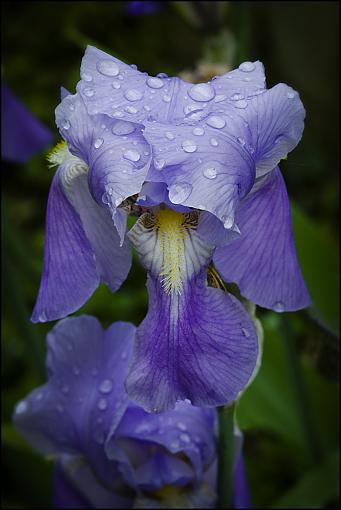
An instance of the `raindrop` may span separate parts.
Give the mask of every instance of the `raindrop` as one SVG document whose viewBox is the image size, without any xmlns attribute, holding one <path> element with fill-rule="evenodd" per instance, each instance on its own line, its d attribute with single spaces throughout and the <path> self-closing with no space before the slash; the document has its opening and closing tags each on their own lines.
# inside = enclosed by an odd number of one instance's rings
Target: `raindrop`
<svg viewBox="0 0 341 510">
<path fill-rule="evenodd" d="M 154 159 L 154 165 L 157 170 L 162 170 L 162 168 L 163 168 L 165 164 L 165 160 L 163 159 Z"/>
<path fill-rule="evenodd" d="M 240 137 L 238 137 L 237 140 L 240 144 L 240 145 L 245 146 L 246 142 L 244 138 Z"/>
<path fill-rule="evenodd" d="M 140 160 L 141 156 L 139 152 L 135 150 L 131 149 L 127 150 L 126 150 L 123 155 L 124 158 L 130 161 L 136 162 Z"/>
<path fill-rule="evenodd" d="M 184 442 L 186 443 L 190 443 L 191 440 L 190 439 L 189 435 L 185 433 L 184 433 L 180 435 L 180 439 Z"/>
<path fill-rule="evenodd" d="M 141 99 L 143 95 L 139 90 L 134 89 L 130 89 L 126 91 L 124 95 L 129 101 L 137 101 Z"/>
<path fill-rule="evenodd" d="M 27 412 L 28 408 L 28 403 L 26 401 L 22 401 L 18 403 L 16 407 L 16 414 L 22 414 L 26 412 Z"/>
<path fill-rule="evenodd" d="M 181 431 L 185 431 L 187 430 L 187 426 L 182 422 L 177 422 L 177 426 Z"/>
<path fill-rule="evenodd" d="M 222 219 L 224 223 L 224 228 L 227 229 L 231 229 L 234 223 L 234 219 L 232 217 L 228 216 L 227 217 L 223 217 Z"/>
<path fill-rule="evenodd" d="M 222 117 L 215 115 L 214 115 L 210 117 L 209 118 L 206 122 L 208 125 L 214 128 L 219 129 L 223 128 L 226 124 L 226 122 Z"/>
<path fill-rule="evenodd" d="M 104 141 L 102 138 L 97 138 L 99 139 L 96 139 L 94 143 L 94 147 L 97 149 L 101 147 Z"/>
<path fill-rule="evenodd" d="M 150 88 L 157 89 L 161 88 L 164 86 L 164 82 L 159 78 L 153 77 L 149 77 L 147 80 L 147 84 Z"/>
<path fill-rule="evenodd" d="M 190 153 L 192 153 L 196 151 L 197 150 L 197 146 L 194 141 L 190 140 L 184 140 L 182 143 L 182 148 L 185 152 Z"/>
<path fill-rule="evenodd" d="M 94 90 L 92 88 L 88 87 L 84 88 L 83 91 L 84 95 L 88 97 L 92 97 L 94 94 Z"/>
<path fill-rule="evenodd" d="M 151 109 L 148 105 L 144 105 L 143 107 L 146 111 L 150 112 L 148 111 L 151 111 Z"/>
<path fill-rule="evenodd" d="M 242 332 L 245 337 L 248 338 L 250 337 L 250 334 L 248 330 L 244 328 L 242 328 Z"/>
<path fill-rule="evenodd" d="M 124 121 L 117 121 L 112 128 L 112 132 L 113 134 L 121 136 L 128 135 L 135 131 L 135 127 L 132 123 Z"/>
<path fill-rule="evenodd" d="M 175 136 L 170 132 L 166 132 L 166 133 L 165 135 L 168 140 L 174 140 Z"/>
<path fill-rule="evenodd" d="M 233 94 L 230 98 L 233 102 L 234 101 L 240 100 L 245 98 L 244 97 L 243 95 L 239 93 L 237 93 Z"/>
<path fill-rule="evenodd" d="M 97 405 L 98 409 L 104 411 L 107 407 L 107 400 L 105 398 L 101 398 L 98 402 Z"/>
<path fill-rule="evenodd" d="M 168 75 L 165 73 L 161 73 L 163 72 L 157 74 L 158 79 L 159 78 L 168 78 Z"/>
<path fill-rule="evenodd" d="M 205 132 L 203 128 L 199 127 L 197 127 L 193 129 L 192 133 L 197 136 L 201 136 L 204 135 Z"/>
<path fill-rule="evenodd" d="M 218 146 L 218 142 L 215 138 L 211 138 L 210 141 L 211 145 L 215 147 Z"/>
<path fill-rule="evenodd" d="M 167 103 L 169 103 L 171 100 L 171 96 L 168 95 L 164 95 L 163 97 L 163 101 Z"/>
<path fill-rule="evenodd" d="M 185 115 L 191 115 L 193 118 L 193 116 L 196 112 L 198 115 L 198 113 L 203 111 L 203 109 L 201 105 L 193 104 L 189 104 L 191 105 L 186 105 L 183 109 Z"/>
<path fill-rule="evenodd" d="M 217 95 L 214 100 L 214 102 L 218 103 L 223 101 L 227 98 L 226 97 L 225 95 Z"/>
<path fill-rule="evenodd" d="M 39 316 L 39 322 L 45 322 L 47 321 L 47 317 L 45 312 L 43 311 Z"/>
<path fill-rule="evenodd" d="M 96 66 L 98 71 L 103 75 L 108 76 L 116 76 L 118 75 L 120 71 L 118 66 L 114 61 L 110 60 L 102 60 L 98 61 Z"/>
<path fill-rule="evenodd" d="M 277 301 L 279 302 L 274 303 L 273 308 L 276 312 L 280 312 L 278 313 L 284 312 L 284 305 L 281 301 Z"/>
<path fill-rule="evenodd" d="M 107 379 L 103 380 L 99 388 L 99 391 L 105 394 L 110 393 L 112 390 L 113 385 L 111 380 Z"/>
<path fill-rule="evenodd" d="M 135 107 L 131 106 L 127 106 L 126 108 L 125 106 L 125 111 L 130 114 L 136 114 L 138 111 Z"/>
<path fill-rule="evenodd" d="M 197 101 L 204 102 L 206 101 L 210 101 L 215 96 L 215 92 L 213 88 L 210 84 L 206 83 L 200 83 L 191 87 L 191 88 L 188 93 L 191 98 Z"/>
<path fill-rule="evenodd" d="M 75 109 L 75 107 L 73 103 L 71 101 L 69 104 L 69 109 L 72 111 L 76 110 Z"/>
<path fill-rule="evenodd" d="M 82 79 L 87 82 L 91 82 L 93 78 L 92 75 L 91 75 L 87 73 L 82 73 L 81 75 L 81 79 Z"/>
<path fill-rule="evenodd" d="M 71 126 L 69 121 L 66 119 L 65 118 L 62 122 L 62 128 L 66 130 L 68 130 L 70 127 Z"/>
<path fill-rule="evenodd" d="M 207 167 L 209 168 L 204 169 L 203 174 L 206 178 L 211 179 L 215 179 L 217 175 L 217 172 L 215 167 Z"/>
<path fill-rule="evenodd" d="M 289 92 L 288 91 L 287 96 L 289 99 L 293 99 L 295 97 L 295 93 L 293 92 Z"/>
<path fill-rule="evenodd" d="M 119 82 L 118 81 L 114 81 L 112 84 L 112 87 L 117 90 L 120 89 L 121 86 Z"/>
<path fill-rule="evenodd" d="M 234 102 L 234 107 L 241 109 L 243 109 L 247 107 L 248 106 L 248 102 L 244 99 L 240 99 L 242 100 L 238 100 Z"/>
<path fill-rule="evenodd" d="M 190 195 L 192 190 L 192 186 L 190 184 L 186 183 L 181 183 L 177 184 L 174 184 L 170 186 L 169 191 L 169 198 L 171 202 L 175 204 L 179 204 L 185 201 Z"/>
<path fill-rule="evenodd" d="M 172 449 L 178 449 L 180 446 L 179 442 L 177 441 L 173 441 L 170 445 Z"/>
<path fill-rule="evenodd" d="M 245 72 L 250 72 L 254 70 L 255 68 L 255 64 L 251 62 L 247 61 L 242 63 L 241 63 L 239 67 L 239 70 Z"/>
<path fill-rule="evenodd" d="M 122 117 L 124 115 L 122 111 L 115 111 L 114 113 L 113 111 L 113 116 L 118 117 Z"/>
</svg>

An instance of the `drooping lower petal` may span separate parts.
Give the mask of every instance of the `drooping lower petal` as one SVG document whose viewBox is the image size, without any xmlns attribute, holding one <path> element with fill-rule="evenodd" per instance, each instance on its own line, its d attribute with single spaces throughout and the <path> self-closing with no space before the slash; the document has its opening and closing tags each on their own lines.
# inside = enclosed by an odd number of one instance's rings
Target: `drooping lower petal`
<svg viewBox="0 0 341 510">
<path fill-rule="evenodd" d="M 241 232 L 240 237 L 227 246 L 217 249 L 213 258 L 215 265 L 226 281 L 237 283 L 242 294 L 256 304 L 280 312 L 297 310 L 310 305 L 310 298 L 300 268 L 295 248 L 292 229 L 290 206 L 285 183 L 278 167 L 260 184 L 242 201 L 237 213 L 237 222 Z"/>
<path fill-rule="evenodd" d="M 173 408 L 177 400 L 190 399 L 193 405 L 216 406 L 232 401 L 246 384 L 251 376 L 257 360 L 258 344 L 255 328 L 244 308 L 236 299 L 219 289 L 206 287 L 206 270 L 214 249 L 196 234 L 197 213 L 184 214 L 162 209 L 156 217 L 145 215 L 135 225 L 129 235 L 149 273 L 147 284 L 149 295 L 149 309 L 146 317 L 138 329 L 133 359 L 126 383 L 128 393 L 132 399 L 149 411 L 163 411 Z"/>
</svg>

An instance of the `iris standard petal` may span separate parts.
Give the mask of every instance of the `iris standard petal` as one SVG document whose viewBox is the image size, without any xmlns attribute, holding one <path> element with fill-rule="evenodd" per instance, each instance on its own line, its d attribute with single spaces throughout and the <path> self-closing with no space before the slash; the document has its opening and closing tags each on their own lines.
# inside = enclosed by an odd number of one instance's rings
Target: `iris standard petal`
<svg viewBox="0 0 341 510">
<path fill-rule="evenodd" d="M 129 236 L 149 274 L 147 284 L 149 295 L 149 309 L 146 317 L 138 329 L 132 364 L 125 386 L 131 399 L 149 411 L 165 411 L 174 407 L 176 400 L 190 399 L 194 405 L 213 406 L 222 405 L 234 399 L 238 393 L 246 384 L 251 376 L 257 360 L 258 344 L 255 328 L 246 311 L 236 299 L 221 290 L 207 287 L 206 280 L 206 271 L 214 249 L 196 234 L 197 217 L 195 213 L 183 214 L 163 209 L 155 219 L 149 215 L 142 216 L 130 232 Z"/>
<path fill-rule="evenodd" d="M 105 282 L 114 293 L 126 278 L 131 265 L 131 250 L 126 240 L 120 247 L 120 239 L 112 221 L 109 210 L 99 206 L 90 194 L 88 183 L 88 167 L 83 161 L 69 153 L 65 157 L 52 182 L 47 207 L 44 258 L 44 268 L 38 296 L 32 317 L 32 322 L 41 322 L 58 319 L 75 311 L 86 302 L 101 281 Z"/>
<path fill-rule="evenodd" d="M 240 289 L 241 294 L 260 306 L 280 312 L 287 311 L 294 311 L 310 305 L 310 298 L 300 268 L 295 248 L 292 229 L 290 206 L 285 184 L 279 168 L 275 168 L 267 177 L 263 178 L 262 185 L 260 185 L 242 201 L 237 213 L 237 220 L 241 233 L 240 237 L 227 246 L 216 250 L 213 259 L 218 270 L 226 281 L 237 283 Z"/>
<path fill-rule="evenodd" d="M 144 135 L 153 148 L 153 153 L 162 159 L 163 165 L 157 170 L 156 158 L 148 174 L 148 180 L 166 182 L 169 190 L 169 200 L 173 203 L 200 209 L 210 212 L 219 218 L 227 228 L 233 227 L 235 210 L 239 201 L 252 187 L 255 175 L 255 168 L 252 156 L 230 133 L 235 128 L 228 125 L 227 117 L 213 115 L 199 125 L 171 125 L 152 122 L 146 124 Z"/>
<path fill-rule="evenodd" d="M 128 398 L 124 390 L 123 383 L 127 373 L 135 332 L 134 326 L 128 323 L 114 323 L 105 333 L 95 317 L 82 316 L 74 318 L 68 318 L 61 321 L 52 329 L 47 338 L 48 347 L 47 364 L 49 379 L 45 385 L 35 390 L 16 406 L 13 419 L 16 426 L 24 438 L 34 447 L 45 454 L 77 453 L 86 457 L 101 480 L 109 484 L 113 483 L 116 467 L 104 456 L 103 445 L 108 434 L 113 432 L 124 413 L 128 404 Z"/>
<path fill-rule="evenodd" d="M 53 141 L 53 136 L 51 131 L 39 121 L 11 91 L 3 81 L 1 87 L 1 101 L 2 105 L 1 118 L 1 150 L 2 158 L 11 161 L 21 163 L 25 163 L 36 153 L 42 150 Z"/>
</svg>

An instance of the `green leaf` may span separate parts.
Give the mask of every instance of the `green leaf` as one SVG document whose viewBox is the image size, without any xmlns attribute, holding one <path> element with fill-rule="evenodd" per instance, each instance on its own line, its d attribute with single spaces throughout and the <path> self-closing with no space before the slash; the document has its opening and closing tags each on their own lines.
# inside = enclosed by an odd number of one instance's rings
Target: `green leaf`
<svg viewBox="0 0 341 510">
<path fill-rule="evenodd" d="M 315 467 L 302 477 L 297 484 L 288 491 L 278 500 L 269 507 L 272 508 L 325 508 L 327 504 L 336 503 L 339 497 L 339 453 L 333 451 L 321 465 Z"/>
<path fill-rule="evenodd" d="M 338 245 L 329 233 L 326 227 L 315 223 L 312 219 L 307 217 L 297 205 L 292 204 L 292 213 L 295 242 L 299 259 L 304 276 L 313 302 L 312 313 L 323 326 L 335 333 L 339 331 L 340 324 L 339 311 L 339 254 Z"/>
</svg>

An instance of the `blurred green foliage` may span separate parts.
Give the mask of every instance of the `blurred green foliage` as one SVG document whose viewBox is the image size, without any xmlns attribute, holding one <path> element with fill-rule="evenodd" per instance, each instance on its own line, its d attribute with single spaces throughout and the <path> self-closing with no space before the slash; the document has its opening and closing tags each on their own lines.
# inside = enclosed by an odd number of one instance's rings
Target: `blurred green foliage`
<svg viewBox="0 0 341 510">
<path fill-rule="evenodd" d="M 338 98 L 338 2 L 210 2 L 212 10 L 220 4 L 215 16 L 200 17 L 200 9 L 193 9 L 194 2 L 166 2 L 162 11 L 149 16 L 129 17 L 124 2 L 3 2 L 2 32 L 3 52 L 2 77 L 17 96 L 58 136 L 54 123 L 54 109 L 59 101 L 59 87 L 63 85 L 73 91 L 79 76 L 79 66 L 86 44 L 92 44 L 152 74 L 162 71 L 172 74 L 195 68 L 197 62 L 205 57 L 238 65 L 241 61 L 258 59 L 264 62 L 269 86 L 284 81 L 299 91 L 307 111 L 306 128 L 300 145 L 281 166 L 286 180 L 290 197 L 296 202 L 293 211 L 294 232 L 300 261 L 313 299 L 311 310 L 280 316 L 262 309 L 258 313 L 264 328 L 264 358 L 260 373 L 242 398 L 237 410 L 237 416 L 245 437 L 245 457 L 255 506 L 274 508 L 331 508 L 338 503 L 338 439 L 339 423 L 338 400 L 339 303 L 338 204 Z M 53 324 L 32 324 L 29 320 L 39 285 L 42 264 L 46 202 L 53 171 L 48 170 L 43 154 L 39 154 L 26 165 L 5 164 L 2 172 L 3 192 L 2 231 L 3 308 L 2 313 L 2 436 L 4 485 L 3 508 L 41 508 L 50 506 L 52 464 L 36 455 L 20 438 L 11 426 L 11 416 L 15 402 L 44 380 L 45 336 Z M 95 314 L 106 328 L 114 320 L 127 320 L 139 325 L 147 310 L 145 275 L 135 257 L 128 279 L 114 296 L 102 285 L 78 313 Z"/>
</svg>

